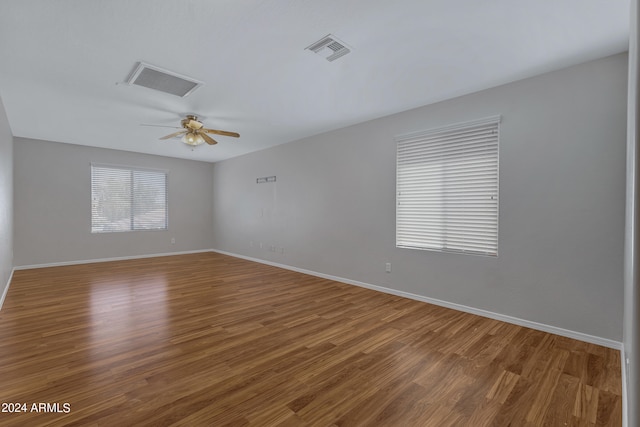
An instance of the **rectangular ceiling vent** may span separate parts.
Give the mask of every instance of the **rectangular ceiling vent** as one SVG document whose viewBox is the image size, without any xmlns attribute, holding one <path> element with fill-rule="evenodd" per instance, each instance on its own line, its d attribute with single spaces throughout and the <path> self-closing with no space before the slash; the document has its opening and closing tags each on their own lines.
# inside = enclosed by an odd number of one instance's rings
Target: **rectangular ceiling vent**
<svg viewBox="0 0 640 427">
<path fill-rule="evenodd" d="M 139 62 L 127 81 L 128 84 L 141 86 L 181 97 L 185 97 L 192 93 L 203 84 L 203 82 L 148 64 Z"/>
<path fill-rule="evenodd" d="M 306 49 L 325 57 L 325 59 L 331 62 L 351 52 L 351 49 L 343 42 L 339 40 L 333 35 L 329 34 L 306 48 Z"/>
</svg>

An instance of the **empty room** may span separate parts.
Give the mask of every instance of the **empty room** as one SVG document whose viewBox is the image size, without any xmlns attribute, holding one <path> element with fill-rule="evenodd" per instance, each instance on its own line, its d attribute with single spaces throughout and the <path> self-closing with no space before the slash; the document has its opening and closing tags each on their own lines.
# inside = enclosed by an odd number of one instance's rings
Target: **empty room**
<svg viewBox="0 0 640 427">
<path fill-rule="evenodd" d="M 449 1 L 161 0 L 121 1 L 26 0 L 0 3 L 0 426 L 640 426 L 640 341 L 638 313 L 640 270 L 640 153 L 638 135 L 638 0 Z"/>
</svg>

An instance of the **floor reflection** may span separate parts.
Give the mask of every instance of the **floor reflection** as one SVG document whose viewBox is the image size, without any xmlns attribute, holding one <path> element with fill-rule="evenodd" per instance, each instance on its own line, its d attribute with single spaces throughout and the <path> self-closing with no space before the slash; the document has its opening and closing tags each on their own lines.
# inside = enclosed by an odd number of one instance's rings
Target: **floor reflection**
<svg viewBox="0 0 640 427">
<path fill-rule="evenodd" d="M 90 285 L 90 312 L 92 329 L 90 351 L 95 354 L 99 353 L 102 358 L 105 352 L 111 353 L 130 350 L 143 345 L 148 345 L 150 340 L 161 345 L 166 341 L 169 332 L 168 291 L 168 282 L 164 272 L 159 272 L 132 278 L 130 274 L 119 276 L 113 273 L 107 280 L 93 280 Z M 153 334 L 147 333 L 152 329 Z"/>
</svg>

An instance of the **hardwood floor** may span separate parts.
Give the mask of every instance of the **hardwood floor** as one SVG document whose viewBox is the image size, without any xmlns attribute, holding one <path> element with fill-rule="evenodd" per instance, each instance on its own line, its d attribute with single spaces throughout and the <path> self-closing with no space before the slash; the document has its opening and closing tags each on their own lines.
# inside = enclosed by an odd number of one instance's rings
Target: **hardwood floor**
<svg viewBox="0 0 640 427">
<path fill-rule="evenodd" d="M 619 352 L 614 350 L 444 308 L 213 253 L 188 255 L 16 271 L 0 316 L 0 401 L 6 411 L 12 403 L 27 403 L 27 413 L 0 412 L 0 426 L 98 426 L 224 426 L 606 426 L 621 426 L 621 385 Z M 35 403 L 50 412 L 31 412 Z"/>
</svg>

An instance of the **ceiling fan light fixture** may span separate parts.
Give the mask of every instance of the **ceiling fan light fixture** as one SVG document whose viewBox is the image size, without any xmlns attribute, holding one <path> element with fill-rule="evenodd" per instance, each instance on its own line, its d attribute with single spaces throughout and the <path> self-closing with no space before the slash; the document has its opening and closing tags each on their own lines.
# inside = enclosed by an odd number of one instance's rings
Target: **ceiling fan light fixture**
<svg viewBox="0 0 640 427">
<path fill-rule="evenodd" d="M 203 137 L 199 134 L 194 132 L 189 132 L 183 136 L 181 140 L 184 143 L 191 146 L 197 146 L 202 144 L 206 142 L 205 141 Z"/>
</svg>

